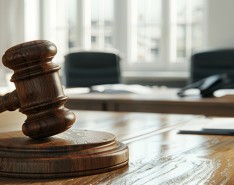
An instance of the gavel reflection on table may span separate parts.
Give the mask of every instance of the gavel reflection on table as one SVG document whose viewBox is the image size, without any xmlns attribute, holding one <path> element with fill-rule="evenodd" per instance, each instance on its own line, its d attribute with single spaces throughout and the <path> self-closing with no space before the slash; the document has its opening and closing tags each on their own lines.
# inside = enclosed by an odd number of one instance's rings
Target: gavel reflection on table
<svg viewBox="0 0 234 185">
<path fill-rule="evenodd" d="M 14 71 L 11 81 L 14 82 L 16 89 L 12 92 L 0 97 L 0 113 L 7 110 L 12 111 L 17 109 L 28 117 L 22 127 L 23 135 L 21 131 L 17 131 L 0 134 L 0 175 L 9 177 L 30 178 L 48 178 L 78 176 L 88 175 L 110 171 L 125 166 L 128 162 L 128 147 L 122 143 L 118 142 L 113 134 L 104 132 L 81 130 L 68 130 L 76 120 L 75 116 L 73 112 L 63 106 L 68 98 L 64 95 L 58 71 L 60 67 L 52 62 L 52 60 L 57 52 L 57 48 L 52 42 L 44 40 L 37 40 L 17 45 L 7 50 L 3 56 L 2 61 L 4 65 Z"/>
</svg>

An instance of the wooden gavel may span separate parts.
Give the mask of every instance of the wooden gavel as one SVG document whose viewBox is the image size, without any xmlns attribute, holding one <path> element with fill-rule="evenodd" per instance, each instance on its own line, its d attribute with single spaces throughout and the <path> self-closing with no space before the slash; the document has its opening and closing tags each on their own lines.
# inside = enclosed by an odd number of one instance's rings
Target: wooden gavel
<svg viewBox="0 0 234 185">
<path fill-rule="evenodd" d="M 62 132 L 71 127 L 75 120 L 75 115 L 69 110 L 64 107 L 67 97 L 64 95 L 58 71 L 59 71 L 60 67 L 51 61 L 57 52 L 56 46 L 51 42 L 44 40 L 38 40 L 17 45 L 7 50 L 3 56 L 2 61 L 5 66 L 15 71 L 10 80 L 14 83 L 16 88 L 13 92 L 6 94 L 2 97 L 0 97 L 0 112 L 7 111 L 5 110 L 13 111 L 19 108 L 19 111 L 28 116 L 22 127 L 22 130 L 24 134 L 32 138 L 37 139 L 51 136 Z"/>
</svg>

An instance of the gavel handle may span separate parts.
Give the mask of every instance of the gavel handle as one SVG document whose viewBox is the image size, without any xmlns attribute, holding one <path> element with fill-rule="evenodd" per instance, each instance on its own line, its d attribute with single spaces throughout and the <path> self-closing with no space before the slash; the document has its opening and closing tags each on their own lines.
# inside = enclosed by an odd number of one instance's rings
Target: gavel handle
<svg viewBox="0 0 234 185">
<path fill-rule="evenodd" d="M 11 111 L 13 111 L 19 108 L 20 108 L 20 104 L 18 100 L 18 97 L 15 89 L 13 92 L 5 94 L 4 96 L 0 97 L 0 113 L 6 111 L 6 110 Z"/>
</svg>

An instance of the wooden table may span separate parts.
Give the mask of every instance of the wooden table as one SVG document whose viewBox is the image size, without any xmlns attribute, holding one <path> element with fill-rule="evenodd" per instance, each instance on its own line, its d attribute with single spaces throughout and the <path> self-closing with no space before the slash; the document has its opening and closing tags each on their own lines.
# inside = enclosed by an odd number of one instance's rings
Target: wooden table
<svg viewBox="0 0 234 185">
<path fill-rule="evenodd" d="M 199 96 L 191 96 L 180 98 L 177 94 L 178 89 L 163 88 L 153 89 L 152 93 L 144 94 L 109 94 L 97 93 L 75 94 L 66 94 L 70 97 L 65 105 L 71 109 L 82 110 L 116 111 L 123 112 L 139 112 L 162 113 L 191 114 L 194 114 L 210 116 L 219 116 L 234 117 L 234 95 L 225 96 L 216 98 L 202 98 Z"/>
<path fill-rule="evenodd" d="M 37 185 L 41 184 L 52 185 L 58 185 L 106 184 L 127 185 L 134 184 L 134 185 L 163 184 L 234 184 L 234 163 L 234 137 L 228 136 L 184 135 L 177 134 L 177 129 L 189 123 L 190 120 L 208 119 L 200 116 L 163 114 L 141 113 L 132 113 L 88 111 L 75 111 L 78 118 L 76 123 L 72 129 L 88 129 L 112 132 L 117 135 L 117 138 L 128 145 L 130 154 L 130 158 L 129 165 L 121 169 L 106 173 L 78 178 L 52 179 L 17 179 L 0 177 L 0 184 L 8 185 L 17 184 L 30 184 Z M 0 131 L 3 132 L 20 129 L 22 123 L 25 117 L 17 112 L 11 113 L 8 112 L 0 114 Z"/>
</svg>

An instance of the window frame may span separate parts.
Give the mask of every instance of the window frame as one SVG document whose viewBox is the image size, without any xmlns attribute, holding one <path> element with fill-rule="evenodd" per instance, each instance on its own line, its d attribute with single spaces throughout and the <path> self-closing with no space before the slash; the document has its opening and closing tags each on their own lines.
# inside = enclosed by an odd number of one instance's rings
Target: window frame
<svg viewBox="0 0 234 185">
<path fill-rule="evenodd" d="M 155 63 L 143 63 L 145 62 L 133 63 L 129 62 L 131 59 L 132 52 L 131 45 L 131 36 L 132 32 L 131 23 L 132 22 L 131 15 L 133 12 L 133 6 L 134 0 L 114 0 L 114 27 L 113 40 L 114 46 L 120 53 L 122 60 L 121 65 L 122 71 L 127 72 L 127 71 L 134 72 L 147 72 L 145 71 L 154 72 L 189 72 L 189 58 L 185 58 L 175 62 L 176 49 L 176 38 L 174 35 L 176 32 L 176 26 L 172 26 L 172 22 L 175 17 L 176 11 L 173 11 L 172 7 L 176 4 L 178 0 L 162 0 L 162 15 L 163 19 L 161 29 L 161 38 L 160 53 L 159 60 Z M 64 30 L 62 34 L 60 34 L 60 39 L 63 33 L 64 39 L 60 42 L 55 38 L 55 39 L 59 44 L 63 51 L 58 51 L 63 54 L 69 52 L 68 43 L 68 32 L 65 31 L 69 26 L 67 22 L 68 18 L 59 19 L 56 23 L 60 25 L 54 25 L 54 23 L 49 20 L 56 20 L 57 14 L 50 10 L 53 6 L 60 7 L 62 6 L 58 6 L 61 1 L 57 1 L 53 0 L 53 3 L 49 3 L 45 0 L 40 0 L 41 8 L 40 14 L 42 15 L 40 22 L 41 26 L 42 26 L 41 33 L 42 38 L 51 38 L 49 36 L 56 37 L 47 32 L 52 23 L 53 27 L 61 27 L 62 24 Z M 80 11 L 76 11 L 77 20 L 75 29 L 77 32 L 76 43 L 78 43 L 77 47 L 85 49 L 91 49 L 91 19 L 90 0 L 77 0 L 76 8 Z M 63 60 L 61 56 L 59 60 Z M 51 19 L 47 20 L 48 16 Z M 63 2 L 63 5 L 67 4 Z"/>
<path fill-rule="evenodd" d="M 127 1 L 123 0 L 115 1 L 115 25 L 116 25 L 114 38 L 119 38 L 115 43 L 116 48 L 124 55 L 123 60 L 122 67 L 123 71 L 127 71 L 132 72 L 134 71 L 139 73 L 148 71 L 151 72 L 155 71 L 162 72 L 162 71 L 167 72 L 175 71 L 176 72 L 188 72 L 189 68 L 189 61 L 188 63 L 189 58 L 184 58 L 179 60 L 175 62 L 176 54 L 176 37 L 172 35 L 175 34 L 175 26 L 173 29 L 172 23 L 174 16 L 175 18 L 176 11 L 173 11 L 172 6 L 178 0 L 162 0 L 162 16 L 163 18 L 161 30 L 162 36 L 160 48 L 161 52 L 159 59 L 156 63 L 143 63 L 145 62 L 133 63 L 129 62 L 132 54 L 131 47 L 131 38 L 130 34 L 132 33 L 131 27 L 128 26 L 131 25 L 131 16 L 133 9 L 133 0 L 129 0 Z M 121 15 L 118 15 L 118 10 L 122 10 Z M 118 29 L 122 27 L 122 30 Z M 128 55 L 124 54 L 128 52 Z"/>
</svg>

